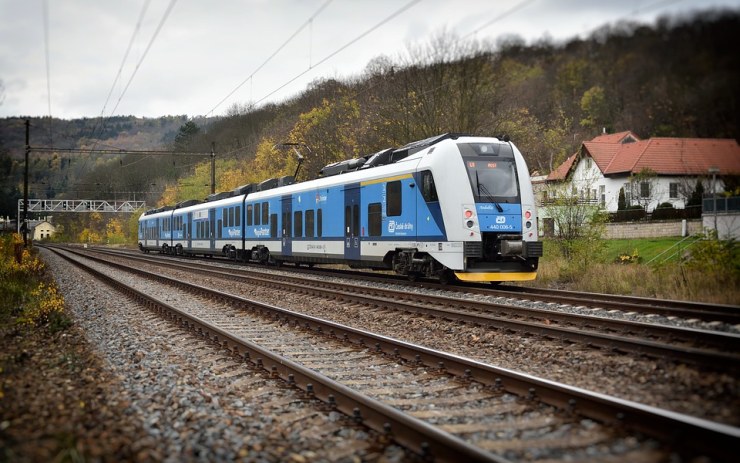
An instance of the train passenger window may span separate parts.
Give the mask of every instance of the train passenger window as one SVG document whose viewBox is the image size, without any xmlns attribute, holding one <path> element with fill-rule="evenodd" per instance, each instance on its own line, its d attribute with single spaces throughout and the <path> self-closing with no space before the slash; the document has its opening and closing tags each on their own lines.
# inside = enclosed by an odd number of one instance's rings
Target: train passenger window
<svg viewBox="0 0 740 463">
<path fill-rule="evenodd" d="M 368 205 L 368 230 L 369 236 L 381 236 L 382 232 L 382 203 L 372 203 Z"/>
<path fill-rule="evenodd" d="M 259 225 L 261 224 L 260 219 L 261 221 L 261 203 L 255 203 L 254 208 L 254 223 L 255 225 Z"/>
<path fill-rule="evenodd" d="M 252 216 L 253 212 L 253 208 L 251 204 L 249 204 L 248 206 L 247 204 L 246 215 L 246 225 L 250 227 L 253 223 Z"/>
<path fill-rule="evenodd" d="M 400 216 L 402 212 L 402 204 L 401 181 L 395 181 L 391 182 L 388 182 L 386 188 L 387 199 L 386 212 L 387 216 Z"/>
<path fill-rule="evenodd" d="M 262 222 L 263 224 L 267 224 L 269 219 L 269 203 L 267 202 L 263 202 L 262 205 Z"/>
<path fill-rule="evenodd" d="M 270 236 L 275 239 L 278 235 L 278 225 L 277 214 L 271 214 L 270 217 Z"/>
<path fill-rule="evenodd" d="M 310 238 L 314 236 L 314 210 L 307 210 L 305 213 L 305 236 Z"/>
<path fill-rule="evenodd" d="M 222 219 L 219 219 L 218 221 L 217 228 L 218 232 L 217 236 L 220 240 L 223 236 L 223 229 L 222 231 L 223 224 Z"/>
<path fill-rule="evenodd" d="M 235 226 L 239 227 L 240 225 L 241 227 L 241 206 L 237 206 L 235 209 Z"/>
<path fill-rule="evenodd" d="M 323 226 L 322 210 L 320 207 L 317 211 L 316 225 L 317 227 L 317 237 L 322 237 L 322 224 Z"/>
<path fill-rule="evenodd" d="M 426 171 L 422 172 L 421 183 L 422 183 L 421 187 L 422 195 L 426 202 L 432 202 L 439 201 L 433 177 L 431 171 Z"/>
<path fill-rule="evenodd" d="M 303 215 L 302 211 L 294 211 L 293 224 L 294 230 L 293 237 L 303 237 L 303 225 L 302 223 Z"/>
</svg>

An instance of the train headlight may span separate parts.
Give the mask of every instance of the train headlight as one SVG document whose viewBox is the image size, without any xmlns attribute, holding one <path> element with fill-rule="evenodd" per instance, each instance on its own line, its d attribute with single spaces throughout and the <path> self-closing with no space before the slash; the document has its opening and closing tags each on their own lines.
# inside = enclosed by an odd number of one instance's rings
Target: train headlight
<svg viewBox="0 0 740 463">
<path fill-rule="evenodd" d="M 473 228 L 474 224 L 474 221 L 470 220 L 469 219 L 466 223 L 466 226 L 469 228 Z"/>
<path fill-rule="evenodd" d="M 470 219 L 473 215 L 473 211 L 468 209 L 467 208 L 464 212 L 464 216 L 466 219 Z M 470 223 L 472 222 L 467 222 Z"/>
<path fill-rule="evenodd" d="M 528 210 L 525 213 L 525 217 L 528 221 L 532 216 L 532 212 Z"/>
<path fill-rule="evenodd" d="M 530 221 L 527 221 L 525 224 L 526 228 L 531 228 L 532 224 Z"/>
</svg>

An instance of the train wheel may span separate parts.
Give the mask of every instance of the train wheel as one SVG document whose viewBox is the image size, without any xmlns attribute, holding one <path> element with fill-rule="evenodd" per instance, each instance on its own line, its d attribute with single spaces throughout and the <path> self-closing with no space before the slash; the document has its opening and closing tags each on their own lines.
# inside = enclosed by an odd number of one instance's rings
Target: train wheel
<svg viewBox="0 0 740 463">
<path fill-rule="evenodd" d="M 454 283 L 457 279 L 453 272 L 449 270 L 444 270 L 439 273 L 439 277 L 438 277 L 441 284 L 446 285 Z"/>
</svg>

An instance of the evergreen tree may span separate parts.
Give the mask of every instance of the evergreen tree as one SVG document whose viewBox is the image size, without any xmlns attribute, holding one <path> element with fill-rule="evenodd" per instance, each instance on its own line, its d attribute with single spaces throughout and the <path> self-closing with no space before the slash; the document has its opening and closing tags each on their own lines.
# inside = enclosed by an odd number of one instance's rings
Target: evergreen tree
<svg viewBox="0 0 740 463">
<path fill-rule="evenodd" d="M 687 207 L 694 206 L 701 206 L 704 193 L 704 188 L 701 179 L 697 179 L 696 187 L 692 193 L 687 204 Z"/>
<path fill-rule="evenodd" d="M 626 199 L 625 195 L 624 188 L 620 188 L 619 192 L 618 201 L 618 210 L 625 210 L 627 205 L 626 203 Z"/>
</svg>

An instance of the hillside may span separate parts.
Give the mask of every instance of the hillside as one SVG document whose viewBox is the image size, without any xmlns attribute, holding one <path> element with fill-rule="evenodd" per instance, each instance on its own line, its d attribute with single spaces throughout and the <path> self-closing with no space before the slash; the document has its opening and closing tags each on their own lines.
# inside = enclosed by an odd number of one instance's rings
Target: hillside
<svg viewBox="0 0 740 463">
<path fill-rule="evenodd" d="M 643 138 L 658 136 L 740 138 L 740 61 L 733 44 L 740 42 L 740 11 L 708 11 L 689 18 L 665 18 L 653 25 L 621 23 L 598 30 L 586 39 L 575 39 L 564 43 L 540 42 L 528 45 L 514 37 L 496 46 L 442 35 L 395 58 L 381 56 L 371 61 L 361 75 L 341 81 L 330 79 L 316 81 L 299 96 L 280 104 L 256 108 L 235 104 L 226 116 L 206 121 L 179 116 L 150 120 L 114 118 L 98 136 L 88 135 L 96 120 L 54 121 L 54 146 L 91 146 L 100 137 L 100 144 L 128 148 L 162 147 L 208 152 L 215 141 L 218 171 L 217 187 L 220 191 L 294 170 L 293 156 L 274 147 L 276 143 L 288 141 L 307 144 L 312 150 L 302 168 L 302 178 L 314 177 L 325 164 L 446 132 L 463 132 L 488 135 L 508 134 L 523 152 L 531 170 L 546 174 L 584 141 L 603 131 L 631 130 Z M 34 165 L 34 182 L 47 186 L 36 190 L 36 195 L 83 197 L 137 194 L 152 203 L 204 197 L 209 191 L 208 162 L 196 157 L 80 157 L 70 160 L 52 155 Z M 23 145 L 19 119 L 0 120 L 0 142 L 12 159 Z M 33 121 L 33 143 L 44 143 L 49 119 Z M 7 156 L 0 165 L 17 180 L 18 163 L 8 163 Z M 73 183 L 89 185 L 85 192 L 73 190 Z"/>
</svg>

